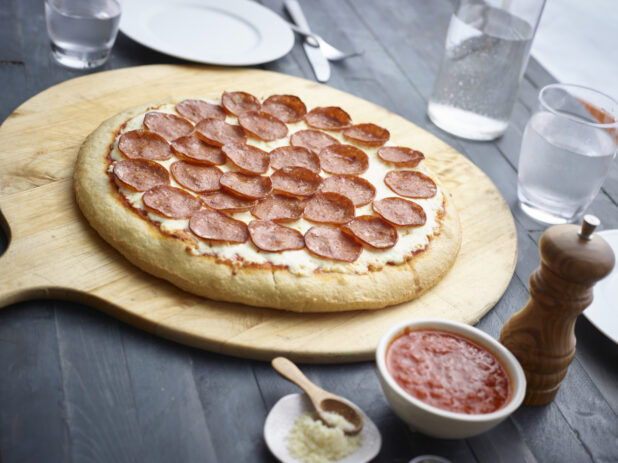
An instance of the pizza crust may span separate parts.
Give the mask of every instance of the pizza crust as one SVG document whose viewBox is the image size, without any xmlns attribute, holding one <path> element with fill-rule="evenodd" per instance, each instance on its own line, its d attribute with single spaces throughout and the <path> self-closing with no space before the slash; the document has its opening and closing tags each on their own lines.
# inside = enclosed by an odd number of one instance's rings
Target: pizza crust
<svg viewBox="0 0 618 463">
<path fill-rule="evenodd" d="M 300 312 L 329 312 L 381 308 L 413 299 L 436 284 L 453 265 L 461 244 L 461 233 L 458 215 L 448 194 L 444 194 L 444 212 L 439 233 L 432 238 L 426 248 L 402 264 L 385 266 L 381 269 L 362 274 L 326 273 L 314 272 L 307 275 L 297 275 L 285 269 L 235 265 L 217 260 L 214 256 L 198 256 L 191 254 L 182 240 L 161 233 L 155 225 L 139 216 L 125 205 L 121 196 L 110 180 L 107 171 L 106 155 L 118 129 L 123 123 L 157 105 L 182 100 L 174 98 L 129 109 L 103 122 L 85 141 L 79 151 L 74 176 L 74 187 L 78 204 L 90 224 L 108 242 L 130 261 L 147 272 L 164 279 L 189 292 L 212 299 Z M 434 178 L 443 192 L 445 188 Z"/>
</svg>

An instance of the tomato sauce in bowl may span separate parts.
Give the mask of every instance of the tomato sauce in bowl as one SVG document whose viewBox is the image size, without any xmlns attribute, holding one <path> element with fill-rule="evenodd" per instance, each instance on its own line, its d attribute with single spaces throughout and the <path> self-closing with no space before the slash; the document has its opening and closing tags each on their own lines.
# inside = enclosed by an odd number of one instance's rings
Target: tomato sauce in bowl
<svg viewBox="0 0 618 463">
<path fill-rule="evenodd" d="M 387 371 L 405 392 L 427 404 L 451 412 L 467 414 L 485 414 L 494 412 L 504 407 L 509 401 L 512 395 L 512 384 L 506 369 L 494 354 L 479 344 L 458 334 L 434 329 L 412 329 L 406 328 L 403 333 L 394 339 L 387 348 L 385 361 Z"/>
</svg>

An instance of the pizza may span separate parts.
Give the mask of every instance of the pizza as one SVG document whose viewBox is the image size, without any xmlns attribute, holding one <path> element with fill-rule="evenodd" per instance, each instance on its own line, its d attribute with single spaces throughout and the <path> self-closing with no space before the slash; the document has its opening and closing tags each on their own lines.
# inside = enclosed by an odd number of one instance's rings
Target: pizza
<svg viewBox="0 0 618 463">
<path fill-rule="evenodd" d="M 214 96 L 167 99 L 126 110 L 102 123 L 80 146 L 74 176 L 75 197 L 86 219 L 103 238 L 136 266 L 189 292 L 206 298 L 300 312 L 326 312 L 380 308 L 411 300 L 437 283 L 455 262 L 461 241 L 460 223 L 450 195 L 424 162 L 425 154 L 391 139 L 388 128 L 367 120 L 356 120 L 339 106 L 309 107 L 296 95 L 272 95 L 262 99 L 240 90 Z"/>
</svg>

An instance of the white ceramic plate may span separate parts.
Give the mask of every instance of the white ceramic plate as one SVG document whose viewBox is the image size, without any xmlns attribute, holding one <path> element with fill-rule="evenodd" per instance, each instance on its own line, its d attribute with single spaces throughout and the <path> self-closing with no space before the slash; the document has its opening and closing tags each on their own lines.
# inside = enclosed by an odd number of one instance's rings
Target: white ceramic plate
<svg viewBox="0 0 618 463">
<path fill-rule="evenodd" d="M 202 63 L 237 66 L 252 65 L 272 61 L 281 57 L 288 53 L 294 44 L 294 35 L 286 22 L 272 11 L 253 1 L 243 0 L 123 0 L 120 28 L 125 35 L 145 46 L 160 52 L 179 58 Z"/>
<path fill-rule="evenodd" d="M 291 456 L 287 449 L 286 437 L 293 426 L 295 421 L 302 413 L 314 410 L 306 394 L 299 393 L 285 396 L 275 404 L 267 416 L 264 427 L 264 436 L 267 444 L 274 456 L 284 463 L 300 463 L 297 459 Z M 361 410 L 364 425 L 361 432 L 363 443 L 354 453 L 338 461 L 338 463 L 364 463 L 369 461 L 377 455 L 381 447 L 381 436 L 379 430 L 367 415 Z"/>
<path fill-rule="evenodd" d="M 610 274 L 605 278 L 597 283 L 593 290 L 593 302 L 583 313 L 595 327 L 609 338 L 618 344 L 618 264 L 616 264 Z M 618 230 L 605 230 L 597 233 L 605 239 L 612 249 L 617 259 L 618 257 Z"/>
</svg>

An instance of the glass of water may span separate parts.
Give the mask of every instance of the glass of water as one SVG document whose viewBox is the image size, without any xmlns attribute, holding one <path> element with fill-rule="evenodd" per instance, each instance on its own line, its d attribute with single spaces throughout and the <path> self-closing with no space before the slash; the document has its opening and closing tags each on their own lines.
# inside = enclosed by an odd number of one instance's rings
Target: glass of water
<svg viewBox="0 0 618 463">
<path fill-rule="evenodd" d="M 600 92 L 581 86 L 565 84 L 554 84 L 545 87 L 540 91 L 538 108 L 528 122 L 523 135 L 518 168 L 518 197 L 521 207 L 528 215 L 541 222 L 552 224 L 578 221 L 598 193 L 612 165 L 618 146 L 618 102 Z"/>
<path fill-rule="evenodd" d="M 121 12 L 121 7 L 117 0 L 45 0 L 45 7 L 47 28 L 50 39 L 52 55 L 60 64 L 75 69 L 90 69 L 103 65 L 108 58 L 117 35 Z"/>
<path fill-rule="evenodd" d="M 449 24 L 444 52 L 431 97 L 428 104 L 428 115 L 432 122 L 442 129 L 456 136 L 476 140 L 492 140 L 503 134 L 507 127 L 515 101 L 519 84 L 526 67 L 533 38 L 546 0 L 459 0 Z"/>
</svg>

